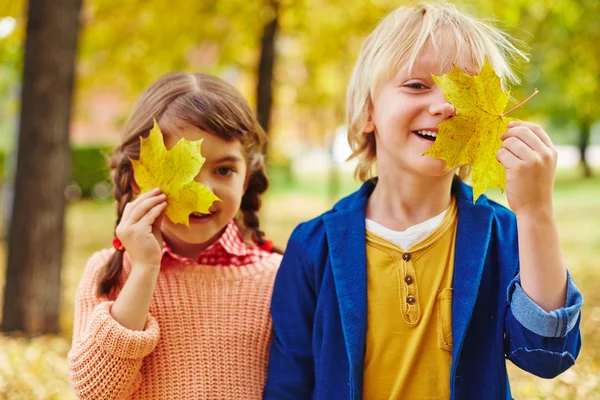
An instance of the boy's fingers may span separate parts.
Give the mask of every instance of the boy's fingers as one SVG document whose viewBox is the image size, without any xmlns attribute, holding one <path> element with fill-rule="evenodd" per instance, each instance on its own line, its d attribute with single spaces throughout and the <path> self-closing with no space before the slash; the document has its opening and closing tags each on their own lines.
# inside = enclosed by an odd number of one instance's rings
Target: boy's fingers
<svg viewBox="0 0 600 400">
<path fill-rule="evenodd" d="M 545 151 L 547 147 L 543 141 L 532 131 L 528 127 L 520 126 L 515 127 L 511 128 L 501 135 L 501 139 L 505 142 L 510 138 L 516 138 L 523 142 L 528 146 L 535 151 Z"/>
<path fill-rule="evenodd" d="M 535 152 L 523 141 L 517 137 L 508 137 L 502 144 L 502 148 L 503 148 L 511 152 L 517 158 L 524 161 L 529 160 L 535 157 Z"/>
<path fill-rule="evenodd" d="M 508 125 L 509 128 L 520 126 L 528 128 L 548 147 L 552 147 L 554 146 L 548 134 L 537 124 L 525 121 L 511 121 Z"/>
<path fill-rule="evenodd" d="M 509 150 L 503 147 L 496 153 L 496 157 L 499 162 L 508 170 L 516 170 L 522 166 L 523 162 Z"/>
</svg>

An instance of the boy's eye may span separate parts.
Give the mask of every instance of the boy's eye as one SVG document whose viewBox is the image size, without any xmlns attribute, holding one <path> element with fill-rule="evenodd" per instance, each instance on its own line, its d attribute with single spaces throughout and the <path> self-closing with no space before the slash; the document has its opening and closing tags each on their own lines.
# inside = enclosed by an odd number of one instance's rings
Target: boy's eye
<svg viewBox="0 0 600 400">
<path fill-rule="evenodd" d="M 413 82 L 403 85 L 403 86 L 408 88 L 415 89 L 425 89 L 428 87 L 423 84 L 418 82 Z"/>
<path fill-rule="evenodd" d="M 217 168 L 215 172 L 219 175 L 224 176 L 228 176 L 235 172 L 232 168 L 228 167 L 219 167 L 221 168 Z"/>
</svg>

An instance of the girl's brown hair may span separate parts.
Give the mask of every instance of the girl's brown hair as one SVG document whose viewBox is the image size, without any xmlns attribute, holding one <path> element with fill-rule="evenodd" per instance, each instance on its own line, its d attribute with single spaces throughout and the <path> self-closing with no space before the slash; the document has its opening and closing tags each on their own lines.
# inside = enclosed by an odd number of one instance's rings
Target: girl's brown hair
<svg viewBox="0 0 600 400">
<path fill-rule="evenodd" d="M 166 119 L 188 123 L 228 141 L 237 140 L 241 142 L 245 152 L 248 168 L 247 189 L 242 198 L 240 209 L 242 222 L 241 231 L 243 237 L 261 245 L 265 242 L 264 234 L 259 227 L 258 212 L 261 206 L 261 194 L 265 192 L 268 186 L 268 178 L 265 170 L 263 150 L 267 137 L 247 102 L 234 87 L 219 78 L 210 75 L 175 72 L 164 75 L 148 89 L 135 104 L 133 111 L 122 132 L 121 145 L 116 148 L 109 159 L 109 165 L 114 186 L 114 196 L 117 202 L 117 216 L 115 227 L 119 224 L 125 207 L 134 197 L 132 159 L 139 159 L 140 149 L 140 137 L 148 134 L 153 125 L 153 118 L 159 122 Z M 107 262 L 99 277 L 99 295 L 106 295 L 120 283 L 124 251 L 117 250 Z M 282 253 L 274 247 L 273 252 Z"/>
</svg>

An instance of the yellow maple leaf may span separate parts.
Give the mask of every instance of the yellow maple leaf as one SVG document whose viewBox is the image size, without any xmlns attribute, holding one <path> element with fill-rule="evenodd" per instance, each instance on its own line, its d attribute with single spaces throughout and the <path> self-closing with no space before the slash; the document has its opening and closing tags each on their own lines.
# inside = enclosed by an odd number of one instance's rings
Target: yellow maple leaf
<svg viewBox="0 0 600 400">
<path fill-rule="evenodd" d="M 499 78 L 486 60 L 478 76 L 470 76 L 455 66 L 451 72 L 442 76 L 433 76 L 434 81 L 442 90 L 447 101 L 455 107 L 456 115 L 440 124 L 436 140 L 425 154 L 446 161 L 448 170 L 467 163 L 472 165 L 472 174 L 474 201 L 489 188 L 499 188 L 503 191 L 506 183 L 505 168 L 496 160 L 496 152 L 501 148 L 502 142 L 499 136 L 507 130 L 507 125 L 512 119 L 506 117 L 504 112 L 511 92 L 504 92 Z"/>
<path fill-rule="evenodd" d="M 162 133 L 155 120 L 154 126 L 147 138 L 141 138 L 140 160 L 132 160 L 135 180 L 143 193 L 159 187 L 167 197 L 167 207 L 165 213 L 168 218 L 175 223 L 183 224 L 189 227 L 189 215 L 194 212 L 208 214 L 210 206 L 216 201 L 221 201 L 208 187 L 194 180 L 205 162 L 205 158 L 201 154 L 201 148 L 202 140 L 196 141 L 191 141 L 181 138 L 171 150 L 167 150 L 164 143 Z"/>
</svg>

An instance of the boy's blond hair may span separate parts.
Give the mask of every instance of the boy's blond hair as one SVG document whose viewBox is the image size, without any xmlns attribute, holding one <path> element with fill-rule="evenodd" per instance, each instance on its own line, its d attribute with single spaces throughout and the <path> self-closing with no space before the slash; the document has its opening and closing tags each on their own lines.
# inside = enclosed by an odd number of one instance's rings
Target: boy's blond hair
<svg viewBox="0 0 600 400">
<path fill-rule="evenodd" d="M 528 62 L 527 56 L 513 44 L 510 36 L 486 22 L 474 18 L 457 10 L 454 5 L 442 1 L 433 4 L 421 3 L 412 7 L 401 7 L 392 12 L 383 19 L 365 41 L 358 57 L 349 85 L 347 95 L 347 116 L 348 140 L 353 153 L 348 159 L 358 158 L 358 164 L 354 173 L 358 180 L 363 181 L 372 178 L 376 154 L 375 136 L 373 132 L 367 133 L 363 131 L 372 111 L 374 95 L 381 84 L 389 81 L 403 65 L 407 65 L 410 74 L 418 58 L 428 45 L 432 45 L 435 51 L 444 57 L 445 62 L 458 64 L 465 48 L 470 55 L 470 63 L 480 70 L 486 58 L 495 71 L 500 77 L 505 88 L 511 83 L 518 83 L 518 79 L 510 65 L 510 61 L 516 61 L 519 57 Z M 441 42 L 446 44 L 450 43 L 456 51 L 450 55 L 440 46 Z M 468 176 L 469 170 L 462 166 L 459 171 L 461 178 Z"/>
</svg>

